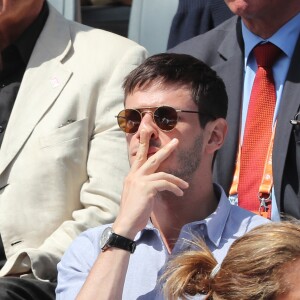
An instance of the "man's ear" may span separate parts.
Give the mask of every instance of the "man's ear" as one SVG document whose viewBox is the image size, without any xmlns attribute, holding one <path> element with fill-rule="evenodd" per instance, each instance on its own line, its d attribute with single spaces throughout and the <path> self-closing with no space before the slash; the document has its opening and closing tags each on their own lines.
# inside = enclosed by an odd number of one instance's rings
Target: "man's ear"
<svg viewBox="0 0 300 300">
<path fill-rule="evenodd" d="M 212 154 L 221 148 L 224 143 L 227 132 L 228 125 L 226 120 L 222 118 L 219 118 L 214 121 L 210 122 L 206 125 L 205 130 L 207 133 L 207 140 L 206 149 L 207 153 L 211 153 Z"/>
</svg>

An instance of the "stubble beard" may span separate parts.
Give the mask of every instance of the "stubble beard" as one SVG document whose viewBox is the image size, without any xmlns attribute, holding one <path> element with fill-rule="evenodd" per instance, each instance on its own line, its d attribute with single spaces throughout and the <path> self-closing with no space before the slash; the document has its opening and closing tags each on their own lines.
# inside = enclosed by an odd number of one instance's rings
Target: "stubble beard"
<svg viewBox="0 0 300 300">
<path fill-rule="evenodd" d="M 166 170 L 166 173 L 169 173 L 184 180 L 188 182 L 190 182 L 195 172 L 198 168 L 201 162 L 201 158 L 200 154 L 202 150 L 203 144 L 203 138 L 202 134 L 199 134 L 196 138 L 192 146 L 188 149 L 184 149 L 180 150 L 177 154 L 178 168 L 174 169 L 170 168 L 169 170 Z"/>
<path fill-rule="evenodd" d="M 202 150 L 203 144 L 203 135 L 199 134 L 196 138 L 192 146 L 188 149 L 182 149 L 176 153 L 178 168 L 169 168 L 163 172 L 171 174 L 186 181 L 186 182 L 191 183 L 195 172 L 197 171 L 201 162 L 201 156 L 200 154 Z M 174 198 L 175 196 L 173 193 L 166 191 L 160 193 L 163 198 Z"/>
</svg>

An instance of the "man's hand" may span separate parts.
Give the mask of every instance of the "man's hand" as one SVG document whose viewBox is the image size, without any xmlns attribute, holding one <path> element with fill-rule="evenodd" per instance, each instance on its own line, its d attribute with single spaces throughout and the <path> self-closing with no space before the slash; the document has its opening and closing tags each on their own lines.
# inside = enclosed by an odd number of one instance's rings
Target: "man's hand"
<svg viewBox="0 0 300 300">
<path fill-rule="evenodd" d="M 113 226 L 116 233 L 127 237 L 133 239 L 137 233 L 145 227 L 149 219 L 153 209 L 154 201 L 158 201 L 160 197 L 160 192 L 165 191 L 173 192 L 176 196 L 183 196 L 183 189 L 188 188 L 188 183 L 181 179 L 173 175 L 162 172 L 155 173 L 163 161 L 168 158 L 177 146 L 179 141 L 175 138 L 153 155 L 147 159 L 148 148 L 149 148 L 150 135 L 147 131 L 142 129 L 140 136 L 140 142 L 135 161 L 133 163 L 130 171 L 125 180 L 122 196 L 120 211 L 118 216 Z"/>
</svg>

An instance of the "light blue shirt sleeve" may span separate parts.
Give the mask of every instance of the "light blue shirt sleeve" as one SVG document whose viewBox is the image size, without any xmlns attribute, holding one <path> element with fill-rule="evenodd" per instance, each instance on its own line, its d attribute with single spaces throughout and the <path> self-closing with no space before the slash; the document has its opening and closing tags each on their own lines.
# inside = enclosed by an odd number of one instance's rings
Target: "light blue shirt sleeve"
<svg viewBox="0 0 300 300">
<path fill-rule="evenodd" d="M 67 250 L 58 265 L 58 284 L 56 290 L 56 300 L 70 300 L 75 299 L 84 283 L 100 251 L 100 247 L 98 242 L 102 231 L 104 227 L 102 226 L 96 228 L 90 229 L 81 234 L 75 239 L 71 245 Z"/>
</svg>

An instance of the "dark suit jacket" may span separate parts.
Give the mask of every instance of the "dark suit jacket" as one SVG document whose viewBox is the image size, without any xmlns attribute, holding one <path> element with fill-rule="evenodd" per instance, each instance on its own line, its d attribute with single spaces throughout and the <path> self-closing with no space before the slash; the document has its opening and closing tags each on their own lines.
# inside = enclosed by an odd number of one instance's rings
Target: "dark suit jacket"
<svg viewBox="0 0 300 300">
<path fill-rule="evenodd" d="M 229 18 L 233 16 L 233 14 L 223 0 L 179 0 L 177 11 L 173 19 L 171 26 L 168 42 L 167 49 L 169 49 L 179 44 L 180 43 L 198 35 L 206 32 L 214 28 Z"/>
<path fill-rule="evenodd" d="M 241 23 L 240 18 L 234 16 L 213 30 L 182 43 L 169 52 L 184 53 L 192 55 L 205 62 L 214 69 L 225 82 L 229 100 L 227 120 L 229 125 L 228 135 L 225 144 L 219 152 L 217 158 L 214 168 L 214 174 L 215 180 L 221 184 L 228 194 L 233 176 L 239 137 L 239 128 L 241 112 L 243 81 L 243 56 L 244 46 L 241 31 Z M 299 178 L 300 170 L 300 125 L 292 126 L 290 121 L 300 109 L 300 38 L 299 36 L 286 79 L 278 114 L 277 125 L 273 153 L 273 171 L 275 195 L 279 210 L 300 219 L 300 182 Z"/>
</svg>

